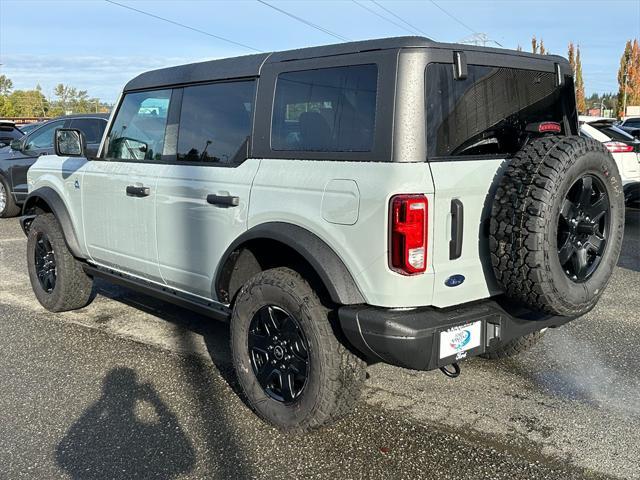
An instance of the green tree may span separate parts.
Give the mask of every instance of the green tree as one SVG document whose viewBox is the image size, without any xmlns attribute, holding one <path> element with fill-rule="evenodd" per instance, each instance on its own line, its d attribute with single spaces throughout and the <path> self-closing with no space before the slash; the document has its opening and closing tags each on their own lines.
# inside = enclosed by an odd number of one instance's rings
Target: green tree
<svg viewBox="0 0 640 480">
<path fill-rule="evenodd" d="M 0 75 L 0 95 L 4 96 L 9 95 L 9 94 L 13 88 L 13 81 L 4 75 Z"/>
</svg>

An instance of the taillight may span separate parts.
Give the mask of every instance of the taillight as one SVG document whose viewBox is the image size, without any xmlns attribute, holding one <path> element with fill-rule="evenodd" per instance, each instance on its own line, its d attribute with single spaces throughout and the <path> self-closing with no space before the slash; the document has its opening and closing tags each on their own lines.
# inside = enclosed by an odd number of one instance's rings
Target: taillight
<svg viewBox="0 0 640 480">
<path fill-rule="evenodd" d="M 392 196 L 390 208 L 390 254 L 389 261 L 391 269 L 406 275 L 422 274 L 426 270 L 427 252 L 427 199 L 424 195 L 410 194 Z"/>
<path fill-rule="evenodd" d="M 634 151 L 634 146 L 630 145 L 620 142 L 612 141 L 603 143 L 611 153 L 625 153 Z"/>
</svg>

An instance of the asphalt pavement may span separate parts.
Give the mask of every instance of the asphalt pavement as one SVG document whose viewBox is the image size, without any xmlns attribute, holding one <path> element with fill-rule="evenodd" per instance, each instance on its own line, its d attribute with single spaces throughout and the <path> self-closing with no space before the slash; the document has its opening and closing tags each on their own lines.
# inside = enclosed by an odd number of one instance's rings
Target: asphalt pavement
<svg viewBox="0 0 640 480">
<path fill-rule="evenodd" d="M 230 363 L 227 326 L 122 288 L 98 282 L 96 300 L 82 311 L 54 314 L 44 311 L 32 294 L 26 272 L 26 242 L 16 219 L 0 219 L 0 478 L 92 479 L 171 478 L 429 478 L 440 479 L 493 478 L 516 479 L 640 478 L 640 356 L 640 210 L 628 210 L 624 252 L 602 300 L 590 314 L 557 330 L 550 330 L 538 346 L 515 359 L 495 362 L 477 359 L 462 362 L 462 376 L 452 381 L 438 372 L 413 372 L 380 364 L 371 366 L 364 396 L 351 416 L 335 425 L 305 436 L 287 436 L 260 422 L 243 403 Z"/>
</svg>

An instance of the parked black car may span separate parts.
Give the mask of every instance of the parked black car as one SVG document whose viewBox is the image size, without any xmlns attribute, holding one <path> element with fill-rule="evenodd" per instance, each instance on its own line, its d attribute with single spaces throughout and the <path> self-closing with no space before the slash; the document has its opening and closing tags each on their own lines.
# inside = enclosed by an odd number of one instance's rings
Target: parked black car
<svg viewBox="0 0 640 480">
<path fill-rule="evenodd" d="M 81 130 L 84 134 L 88 151 L 97 151 L 108 120 L 108 114 L 79 114 L 54 119 L 44 123 L 28 135 L 21 135 L 12 141 L 10 145 L 0 149 L 0 218 L 15 216 L 20 213 L 20 206 L 28 194 L 27 179 L 27 171 L 39 156 L 54 154 L 54 131 L 59 128 L 73 128 Z"/>
<path fill-rule="evenodd" d="M 0 120 L 0 148 L 4 147 L 8 145 L 14 140 L 21 138 L 25 134 L 12 121 Z"/>
</svg>

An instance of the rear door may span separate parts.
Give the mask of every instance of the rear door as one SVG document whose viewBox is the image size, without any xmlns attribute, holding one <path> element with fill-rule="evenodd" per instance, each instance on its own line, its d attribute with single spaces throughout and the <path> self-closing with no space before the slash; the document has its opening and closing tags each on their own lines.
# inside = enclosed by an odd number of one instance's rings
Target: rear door
<svg viewBox="0 0 640 480">
<path fill-rule="evenodd" d="M 223 82 L 186 87 L 177 91 L 176 96 L 182 96 L 176 154 L 173 161 L 164 170 L 157 183 L 157 230 L 159 266 L 162 277 L 168 285 L 207 298 L 212 298 L 213 275 L 223 254 L 235 239 L 247 229 L 247 216 L 252 182 L 260 164 L 260 160 L 246 160 L 251 132 L 256 81 Z"/>
<path fill-rule="evenodd" d="M 157 178 L 166 165 L 165 137 L 172 93 L 170 89 L 149 91 L 127 93 L 123 98 L 109 131 L 101 158 L 88 162 L 82 181 L 82 186 L 83 214 L 86 248 L 95 263 L 161 283 L 161 278 L 157 263 L 156 218 Z"/>
</svg>

